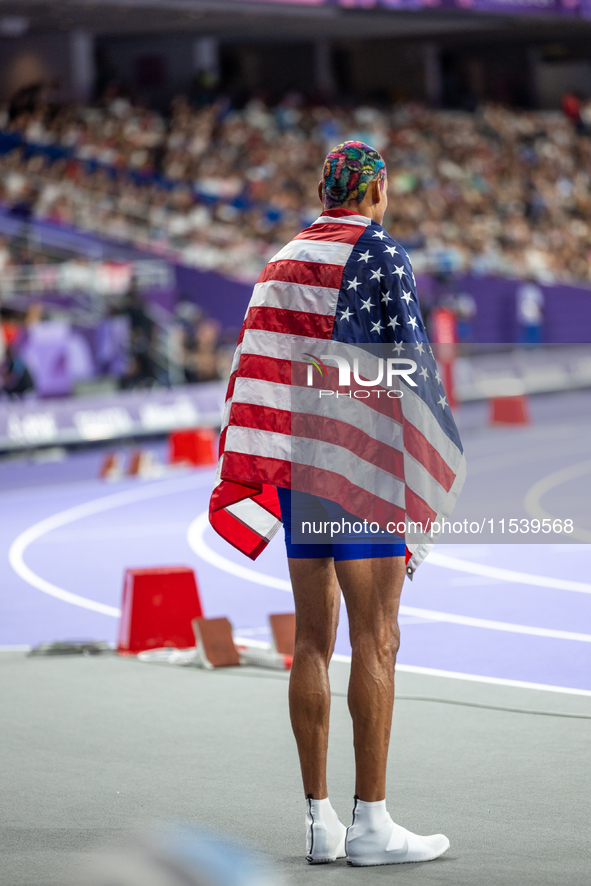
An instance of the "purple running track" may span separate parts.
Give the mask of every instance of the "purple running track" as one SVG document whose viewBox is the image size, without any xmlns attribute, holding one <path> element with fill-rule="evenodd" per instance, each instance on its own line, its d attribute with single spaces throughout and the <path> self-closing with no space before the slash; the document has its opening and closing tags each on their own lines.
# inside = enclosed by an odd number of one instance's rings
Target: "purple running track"
<svg viewBox="0 0 591 886">
<path fill-rule="evenodd" d="M 77 454 L 54 464 L 3 464 L 0 468 L 0 613 L 0 646 L 28 645 L 60 639 L 89 638 L 116 640 L 117 618 L 50 595 L 32 583 L 27 569 L 56 588 L 114 609 L 119 606 L 124 568 L 186 564 L 196 569 L 205 613 L 209 616 L 228 615 L 238 635 L 264 640 L 268 638 L 267 614 L 294 609 L 291 594 L 285 589 L 265 585 L 240 574 L 244 567 L 285 585 L 289 581 L 281 532 L 254 564 L 221 540 L 207 525 L 198 533 L 194 521 L 206 511 L 214 472 L 200 469 L 148 481 L 126 479 L 113 484 L 95 479 L 101 452 Z M 437 545 L 436 553 L 459 560 L 461 569 L 442 565 L 434 558 L 420 567 L 414 581 L 404 587 L 402 625 L 401 664 L 482 676 L 591 691 L 591 586 L 589 582 L 591 546 L 587 544 Z M 37 532 L 22 553 L 21 565 L 15 570 L 15 540 L 40 521 L 48 521 L 44 532 Z M 346 613 L 343 606 L 336 649 L 337 654 L 349 655 Z M 66 522 L 56 516 L 72 508 L 83 508 Z M 541 576 L 557 586 L 542 587 L 530 576 Z M 499 578 L 494 570 L 501 568 L 517 575 Z M 563 581 L 580 583 L 579 589 L 563 589 Z M 476 619 L 485 623 L 458 623 L 452 619 Z M 522 632 L 540 629 L 542 636 Z M 558 630 L 576 636 L 554 636 Z"/>
</svg>

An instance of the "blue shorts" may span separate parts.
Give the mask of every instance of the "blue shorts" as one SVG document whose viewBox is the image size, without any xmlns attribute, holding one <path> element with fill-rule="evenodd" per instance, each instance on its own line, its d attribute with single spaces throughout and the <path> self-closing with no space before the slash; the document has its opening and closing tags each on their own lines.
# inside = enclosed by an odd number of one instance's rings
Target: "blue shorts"
<svg viewBox="0 0 591 886">
<path fill-rule="evenodd" d="M 367 524 L 365 529 L 358 517 L 348 512 L 340 505 L 328 499 L 310 494 L 277 487 L 284 529 L 288 558 L 321 558 L 332 557 L 335 561 L 405 556 L 406 547 L 403 538 L 386 532 L 372 533 Z M 333 531 L 330 525 L 336 523 L 342 531 Z M 353 532 L 353 525 L 361 527 L 361 532 Z M 318 539 L 310 542 L 301 541 L 307 537 Z M 298 540 L 292 542 L 292 536 Z"/>
</svg>

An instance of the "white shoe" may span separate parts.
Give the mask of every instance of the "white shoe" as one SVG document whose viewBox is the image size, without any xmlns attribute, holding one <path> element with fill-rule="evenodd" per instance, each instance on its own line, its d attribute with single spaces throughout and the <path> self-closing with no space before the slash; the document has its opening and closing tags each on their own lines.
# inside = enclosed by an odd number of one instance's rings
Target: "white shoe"
<svg viewBox="0 0 591 886">
<path fill-rule="evenodd" d="M 352 825 L 347 829 L 346 852 L 348 863 L 354 866 L 364 866 L 431 861 L 443 854 L 450 846 L 449 839 L 441 834 L 426 836 L 419 836 L 394 823 L 386 810 L 385 801 L 367 804 L 355 797 Z"/>
<path fill-rule="evenodd" d="M 332 807 L 328 798 L 321 800 L 313 800 L 310 796 L 307 800 L 306 823 L 306 833 L 307 861 L 311 864 L 321 864 L 333 862 L 338 858 L 345 858 L 345 839 L 347 831 L 344 825 L 340 822 L 336 813 Z"/>
</svg>

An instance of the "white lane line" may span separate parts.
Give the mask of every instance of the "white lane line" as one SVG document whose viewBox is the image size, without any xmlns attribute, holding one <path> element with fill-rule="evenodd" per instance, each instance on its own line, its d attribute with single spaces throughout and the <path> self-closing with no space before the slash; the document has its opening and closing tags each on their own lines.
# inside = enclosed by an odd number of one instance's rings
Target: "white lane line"
<svg viewBox="0 0 591 886">
<path fill-rule="evenodd" d="M 137 524 L 129 526 L 112 526 L 90 529 L 67 529 L 55 531 L 37 541 L 43 544 L 73 544 L 86 541 L 108 541 L 141 538 L 153 536 L 157 537 L 168 536 L 181 536 L 186 532 L 187 522 L 176 522 L 153 524 Z"/>
<path fill-rule="evenodd" d="M 190 547 L 198 557 L 216 567 L 235 576 L 257 584 L 291 593 L 292 589 L 290 581 L 267 575 L 251 568 L 234 563 L 223 556 L 213 551 L 204 541 L 204 533 L 210 522 L 207 510 L 197 517 L 189 526 L 187 533 L 187 540 Z"/>
<path fill-rule="evenodd" d="M 497 678 L 490 676 L 478 675 L 419 666 L 407 665 L 396 663 L 396 671 L 473 682 L 482 684 L 497 685 L 518 688 L 546 691 L 563 694 L 591 697 L 591 690 L 579 689 L 571 687 L 563 687 L 550 684 L 542 684 L 505 678 Z M 238 644 L 258 648 L 269 649 L 269 642 L 253 640 L 246 636 L 246 632 L 242 630 L 242 636 L 234 635 L 234 641 Z M 334 653 L 331 659 L 336 662 L 350 664 L 351 656 Z"/>
<path fill-rule="evenodd" d="M 587 460 L 561 469 L 536 482 L 527 492 L 524 501 L 525 508 L 530 516 L 540 519 L 556 519 L 541 506 L 540 499 L 550 490 L 562 484 L 591 473 L 591 460 Z M 591 530 L 575 526 L 573 532 L 569 534 L 569 538 L 577 538 L 585 542 L 591 541 Z"/>
<path fill-rule="evenodd" d="M 563 579 L 526 573 L 469 561 L 432 551 L 425 563 L 453 570 L 510 582 L 554 589 L 572 591 L 591 594 L 591 584 Z"/>
<path fill-rule="evenodd" d="M 545 450 L 531 450 L 531 446 L 527 452 L 510 450 L 503 453 L 497 453 L 493 455 L 476 457 L 468 462 L 468 468 L 470 476 L 494 470 L 517 466 L 521 464 L 529 464 L 535 461 L 556 460 L 556 443 L 554 446 Z M 566 451 L 563 446 L 561 450 L 561 456 L 574 456 L 578 454 L 584 454 L 588 452 L 590 446 L 586 443 L 576 445 L 572 450 Z"/>
<path fill-rule="evenodd" d="M 459 615 L 406 606 L 400 606 L 400 612 L 425 618 L 435 621 L 452 623 L 467 626 L 507 632 L 559 639 L 584 642 L 591 642 L 591 634 L 536 627 Z"/>
<path fill-rule="evenodd" d="M 585 642 L 591 642 L 591 634 L 550 629 L 477 618 L 401 605 L 400 614 L 429 619 L 433 621 L 457 624 L 465 626 L 558 639 Z M 191 523 L 187 532 L 187 541 L 194 552 L 202 559 L 221 570 L 254 583 L 291 593 L 291 585 L 289 581 L 264 574 L 248 567 L 241 566 L 212 550 L 204 540 L 204 533 L 209 524 L 207 512 L 203 512 Z"/>
<path fill-rule="evenodd" d="M 197 478 L 202 482 L 196 482 L 194 477 L 185 477 L 166 482 L 160 482 L 102 497 L 62 511 L 36 523 L 20 534 L 13 542 L 9 550 L 8 559 L 13 570 L 26 582 L 37 589 L 64 602 L 110 616 L 118 618 L 121 613 L 119 608 L 88 599 L 59 587 L 39 576 L 25 564 L 24 555 L 28 547 L 34 542 L 53 530 L 81 519 L 106 511 L 138 502 L 203 487 L 211 484 L 211 476 Z"/>
<path fill-rule="evenodd" d="M 396 671 L 412 673 L 423 675 L 441 677 L 472 682 L 520 688 L 546 691 L 565 694 L 591 697 L 591 690 L 580 689 L 549 684 L 542 684 L 525 681 L 470 674 L 433 668 L 401 664 L 396 663 Z M 334 654 L 332 659 L 350 664 L 350 656 Z"/>
</svg>

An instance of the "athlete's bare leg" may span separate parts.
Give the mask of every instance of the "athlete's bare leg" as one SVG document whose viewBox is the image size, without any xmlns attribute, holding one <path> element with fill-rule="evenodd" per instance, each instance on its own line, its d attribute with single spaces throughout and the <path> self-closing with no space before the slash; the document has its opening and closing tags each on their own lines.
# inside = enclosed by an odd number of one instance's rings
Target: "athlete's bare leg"
<svg viewBox="0 0 591 886">
<path fill-rule="evenodd" d="M 290 715 L 299 753 L 305 792 L 320 800 L 327 796 L 326 775 L 330 697 L 328 666 L 334 646 L 340 602 L 339 583 L 342 588 L 348 610 L 352 651 L 352 663 L 349 690 L 349 706 L 353 722 L 356 765 L 356 793 L 365 802 L 384 800 L 387 757 L 394 695 L 394 668 L 399 639 L 397 617 L 405 571 L 404 556 L 335 562 L 331 559 L 290 559 L 289 563 L 296 608 L 296 647 L 290 683 Z"/>
<path fill-rule="evenodd" d="M 296 609 L 296 632 L 295 651 L 289 686 L 290 715 L 299 755 L 305 794 L 319 800 L 327 798 L 326 767 L 330 706 L 330 691 L 328 675 L 328 666 L 333 652 L 340 607 L 340 593 L 332 558 L 306 559 L 288 558 Z"/>
<path fill-rule="evenodd" d="M 394 671 L 400 636 L 397 618 L 405 572 L 405 557 L 390 557 L 335 562 L 336 573 L 347 605 L 352 651 L 352 661 L 348 697 L 349 708 L 353 722 L 356 769 L 356 794 L 364 802 L 384 800 L 386 791 L 386 770 L 394 697 Z"/>
</svg>

